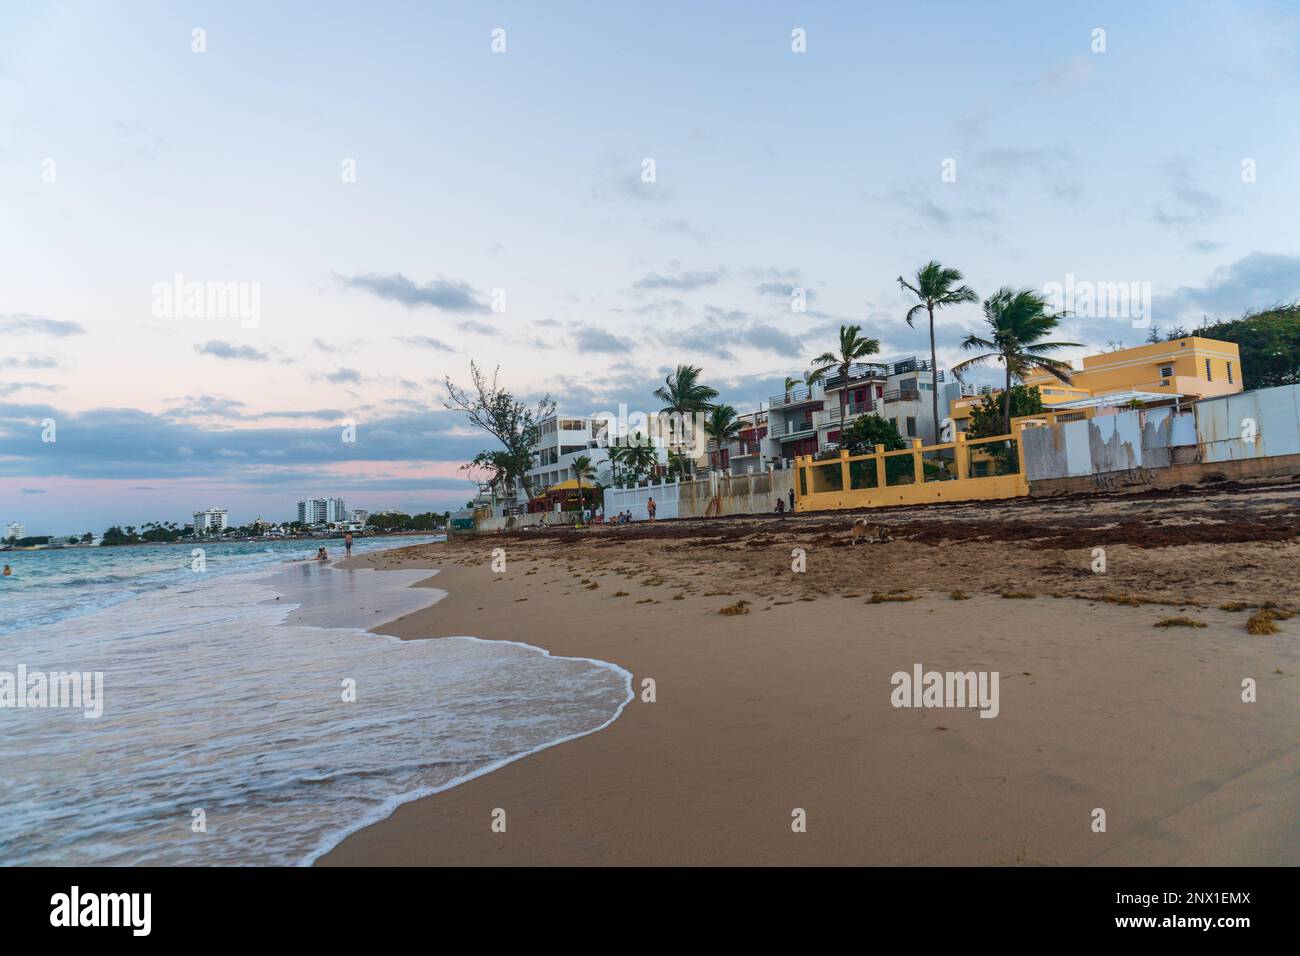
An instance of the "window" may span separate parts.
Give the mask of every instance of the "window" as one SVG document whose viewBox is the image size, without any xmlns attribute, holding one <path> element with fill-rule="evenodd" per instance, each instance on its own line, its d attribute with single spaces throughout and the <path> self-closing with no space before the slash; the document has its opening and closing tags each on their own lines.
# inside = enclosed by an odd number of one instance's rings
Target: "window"
<svg viewBox="0 0 1300 956">
<path fill-rule="evenodd" d="M 1229 384 L 1234 383 L 1232 361 L 1226 362 L 1227 380 Z"/>
<path fill-rule="evenodd" d="M 916 436 L 916 418 L 911 416 L 906 417 L 907 437 L 911 438 Z"/>
<path fill-rule="evenodd" d="M 1205 361 L 1205 365 L 1206 381 L 1213 381 L 1212 374 L 1211 360 L 1206 358 Z"/>
<path fill-rule="evenodd" d="M 1173 365 L 1162 365 L 1159 371 L 1160 378 L 1170 378 L 1173 374 Z"/>
<path fill-rule="evenodd" d="M 586 430 L 587 422 L 581 419 L 571 419 L 569 420 L 561 420 L 560 427 L 562 430 L 577 431 L 582 431 Z"/>
</svg>

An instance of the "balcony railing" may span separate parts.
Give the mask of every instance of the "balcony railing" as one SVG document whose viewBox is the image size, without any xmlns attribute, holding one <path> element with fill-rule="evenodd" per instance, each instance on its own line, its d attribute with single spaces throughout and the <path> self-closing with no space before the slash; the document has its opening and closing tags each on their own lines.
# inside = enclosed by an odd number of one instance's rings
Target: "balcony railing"
<svg viewBox="0 0 1300 956">
<path fill-rule="evenodd" d="M 916 401 L 920 401 L 920 391 L 909 389 L 893 389 L 884 391 L 883 399 L 885 403 L 890 403 Z"/>
<path fill-rule="evenodd" d="M 835 406 L 817 414 L 815 421 L 818 427 L 838 424 L 863 414 L 871 412 L 874 408 L 874 403 L 869 402 L 851 403 L 841 406 Z"/>
<path fill-rule="evenodd" d="M 771 396 L 769 400 L 769 408 L 776 408 L 816 400 L 811 388 L 804 386 L 799 386 L 779 395 Z"/>
<path fill-rule="evenodd" d="M 812 432 L 815 428 L 814 421 L 810 418 L 806 419 L 785 422 L 773 427 L 771 431 L 771 436 L 779 438 Z"/>
<path fill-rule="evenodd" d="M 760 442 L 755 442 L 744 441 L 733 443 L 730 447 L 730 458 L 736 458 L 757 455 L 760 453 Z"/>
<path fill-rule="evenodd" d="M 848 378 L 850 383 L 858 381 L 887 377 L 889 373 L 889 366 L 877 363 L 863 363 L 850 366 Z M 828 374 L 824 381 L 824 387 L 828 391 L 842 387 L 844 382 L 839 370 L 835 369 Z"/>
</svg>

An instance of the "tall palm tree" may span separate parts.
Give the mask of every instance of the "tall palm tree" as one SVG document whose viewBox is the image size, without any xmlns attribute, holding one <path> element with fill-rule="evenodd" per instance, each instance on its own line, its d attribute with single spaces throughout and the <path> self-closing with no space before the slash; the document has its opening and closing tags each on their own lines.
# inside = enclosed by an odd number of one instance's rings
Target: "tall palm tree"
<svg viewBox="0 0 1300 956">
<path fill-rule="evenodd" d="M 932 260 L 916 272 L 914 283 L 907 282 L 901 275 L 898 279 L 900 286 L 914 295 L 920 301 L 908 311 L 905 317 L 910 327 L 914 327 L 914 318 L 924 310 L 928 312 L 931 359 L 932 397 L 932 409 L 935 432 L 935 444 L 940 444 L 939 396 L 934 311 L 945 306 L 978 301 L 978 296 L 969 286 L 956 284 L 961 282 L 963 275 L 959 270 L 942 266 L 936 261 Z"/>
<path fill-rule="evenodd" d="M 705 432 L 714 443 L 719 453 L 719 464 L 721 457 L 720 453 L 723 446 L 738 436 L 741 429 L 741 424 L 737 417 L 735 407 L 725 404 L 711 406 L 709 417 L 705 423 Z"/>
<path fill-rule="evenodd" d="M 678 365 L 672 374 L 666 377 L 664 385 L 655 390 L 654 395 L 666 404 L 662 412 L 675 413 L 680 417 L 684 427 L 690 416 L 707 409 L 719 393 L 716 389 L 700 384 L 699 379 L 702 370 L 698 366 L 686 365 Z"/>
<path fill-rule="evenodd" d="M 784 389 L 785 399 L 787 403 L 791 400 L 792 390 L 800 384 L 801 380 L 787 376 L 784 381 Z"/>
<path fill-rule="evenodd" d="M 831 369 L 839 370 L 841 385 L 840 404 L 842 417 L 849 393 L 848 386 L 849 372 L 853 363 L 867 355 L 878 354 L 880 350 L 880 344 L 877 339 L 861 336 L 861 327 L 857 325 L 841 325 L 839 332 L 839 353 L 827 351 L 812 360 L 813 370 L 810 383 L 823 378 Z"/>
<path fill-rule="evenodd" d="M 952 371 L 959 379 L 967 370 L 980 367 L 992 360 L 1002 363 L 1005 369 L 1005 386 L 1003 396 L 1003 433 L 1010 433 L 1010 412 L 1012 377 L 1022 380 L 1029 371 L 1042 369 L 1068 385 L 1071 381 L 1071 366 L 1067 363 L 1044 354 L 1060 348 L 1080 347 L 1079 343 L 1042 341 L 1044 337 L 1058 327 L 1065 313 L 1048 313 L 1045 299 L 1030 289 L 1015 290 L 1004 286 L 983 302 L 983 312 L 990 331 L 988 338 L 971 334 L 960 344 L 964 351 L 983 350 L 981 354 L 954 365 Z"/>
<path fill-rule="evenodd" d="M 584 511 L 583 490 L 582 482 L 584 478 L 595 478 L 596 472 L 589 456 L 579 455 L 574 458 L 571 465 L 575 473 L 579 500 L 579 512 Z"/>
</svg>

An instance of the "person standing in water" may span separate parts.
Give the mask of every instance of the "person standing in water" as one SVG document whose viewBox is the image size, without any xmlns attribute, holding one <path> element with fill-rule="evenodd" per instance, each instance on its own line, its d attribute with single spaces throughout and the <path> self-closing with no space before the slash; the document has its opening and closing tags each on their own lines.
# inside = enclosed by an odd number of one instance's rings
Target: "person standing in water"
<svg viewBox="0 0 1300 956">
<path fill-rule="evenodd" d="M 12 576 L 12 571 L 9 564 L 6 563 L 3 568 L 3 576 Z"/>
<path fill-rule="evenodd" d="M 350 557 L 353 544 L 353 538 L 351 532 L 345 532 L 344 541 L 346 553 L 345 557 Z"/>
</svg>

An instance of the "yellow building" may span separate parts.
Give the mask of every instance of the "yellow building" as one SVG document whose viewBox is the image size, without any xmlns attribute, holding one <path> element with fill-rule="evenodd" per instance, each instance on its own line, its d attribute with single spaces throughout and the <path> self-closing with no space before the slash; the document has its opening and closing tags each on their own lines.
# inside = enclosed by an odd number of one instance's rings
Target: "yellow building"
<svg viewBox="0 0 1300 956">
<path fill-rule="evenodd" d="M 1083 368 L 1073 374 L 1073 386 L 1087 390 L 1090 397 L 1134 391 L 1181 396 L 1194 399 L 1241 392 L 1241 366 L 1238 346 L 1234 343 L 1194 336 L 1184 338 L 1089 356 L 1082 360 Z M 1036 372 L 1027 377 L 1025 384 L 1038 386 L 1042 389 L 1059 386 L 1059 382 L 1046 372 Z M 1044 404 L 1051 404 L 1044 393 Z"/>
<path fill-rule="evenodd" d="M 1024 384 L 1039 387 L 1044 407 L 1103 396 L 1139 393 L 1172 397 L 1177 396 L 1191 400 L 1234 393 L 1242 391 L 1239 349 L 1235 343 L 1194 336 L 1083 357 L 1081 370 L 1073 371 L 1071 385 L 1067 386 L 1049 373 L 1036 371 L 1026 377 Z M 983 394 L 952 400 L 950 412 L 958 431 L 965 431 L 969 423 L 972 409 L 984 400 Z"/>
<path fill-rule="evenodd" d="M 1091 393 L 1087 389 L 1074 386 L 1068 386 L 1051 376 L 1051 383 L 1030 382 L 1026 384 L 1038 384 L 1044 407 L 1091 397 Z M 969 426 L 973 409 L 981 405 L 988 395 L 1001 395 L 1001 389 L 991 389 L 980 394 L 958 398 L 951 401 L 949 415 L 953 419 L 956 431 L 965 432 Z"/>
</svg>

